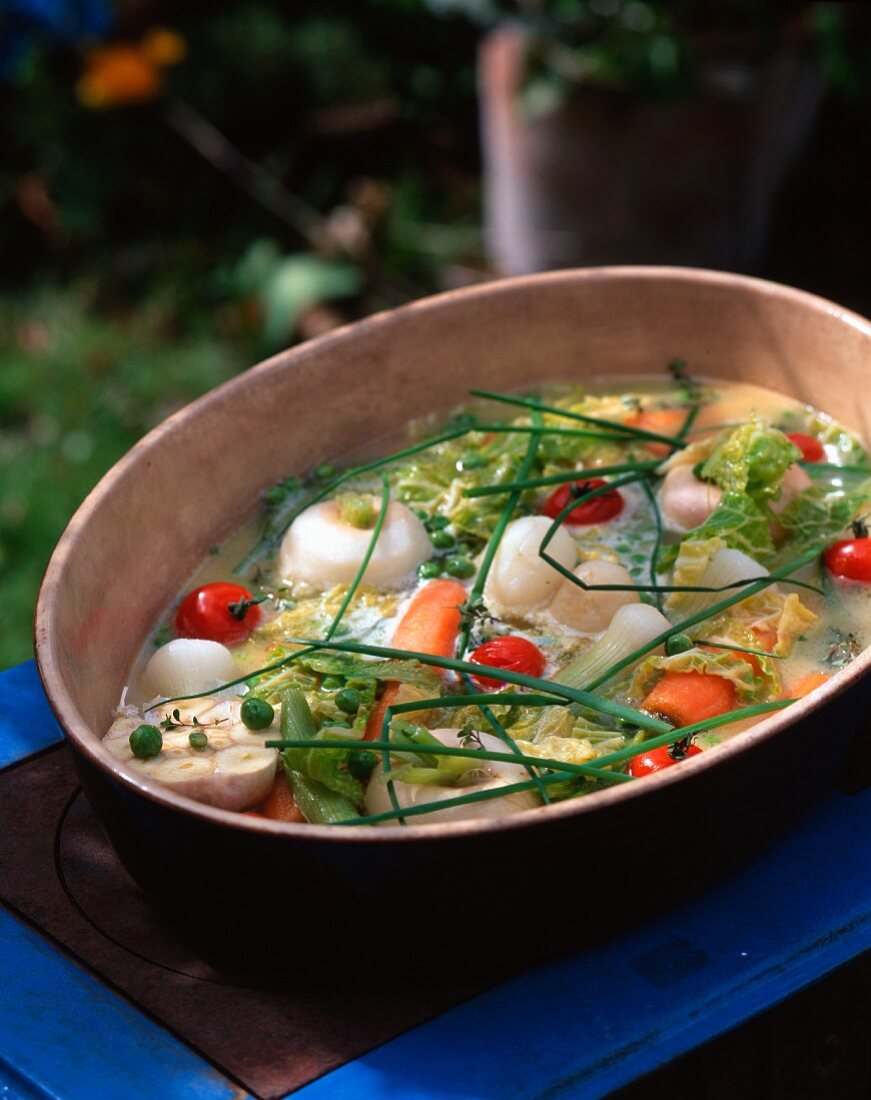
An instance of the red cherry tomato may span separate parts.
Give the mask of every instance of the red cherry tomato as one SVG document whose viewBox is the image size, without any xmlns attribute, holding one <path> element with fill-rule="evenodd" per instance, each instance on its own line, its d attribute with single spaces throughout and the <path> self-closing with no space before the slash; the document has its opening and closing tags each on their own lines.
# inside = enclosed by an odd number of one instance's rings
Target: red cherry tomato
<svg viewBox="0 0 871 1100">
<path fill-rule="evenodd" d="M 671 766 L 690 756 L 699 755 L 703 750 L 691 743 L 688 748 L 678 744 L 670 746 L 664 746 L 645 752 L 631 759 L 629 765 L 629 774 L 635 777 L 641 777 Z"/>
<path fill-rule="evenodd" d="M 787 438 L 802 452 L 803 460 L 812 463 L 821 461 L 825 456 L 825 451 L 823 446 L 818 439 L 809 435 L 802 433 L 796 432 L 794 433 L 787 433 Z"/>
<path fill-rule="evenodd" d="M 540 677 L 544 670 L 546 662 L 543 653 L 531 642 L 519 636 L 503 636 L 482 644 L 470 655 L 469 661 L 535 677 Z M 498 688 L 504 685 L 505 681 L 482 676 L 472 677 L 480 686 L 488 688 Z"/>
<path fill-rule="evenodd" d="M 247 638 L 260 622 L 262 615 L 259 606 L 245 603 L 253 598 L 243 586 L 226 582 L 214 582 L 199 587 L 190 592 L 181 603 L 176 614 L 175 624 L 178 634 L 183 637 L 211 640 L 227 644 L 240 642 Z"/>
<path fill-rule="evenodd" d="M 867 582 L 871 581 L 871 538 L 860 537 L 837 541 L 826 549 L 824 556 L 826 566 L 833 575 L 846 579 Z"/>
<path fill-rule="evenodd" d="M 620 514 L 624 505 L 623 497 L 618 490 L 610 490 L 588 501 L 582 500 L 568 515 L 564 522 L 569 525 L 590 525 L 607 522 Z M 541 509 L 542 513 L 551 518 L 557 518 L 570 501 L 573 496 L 582 496 L 584 491 L 598 489 L 606 485 L 606 480 L 599 478 L 588 478 L 560 486 L 547 498 Z"/>
</svg>

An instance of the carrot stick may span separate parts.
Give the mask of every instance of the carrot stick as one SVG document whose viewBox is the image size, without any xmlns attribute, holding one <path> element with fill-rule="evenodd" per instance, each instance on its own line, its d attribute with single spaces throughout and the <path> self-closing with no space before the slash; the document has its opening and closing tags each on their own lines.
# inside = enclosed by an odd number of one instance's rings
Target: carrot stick
<svg viewBox="0 0 871 1100">
<path fill-rule="evenodd" d="M 460 606 L 465 602 L 467 595 L 466 589 L 458 580 L 438 579 L 429 582 L 418 591 L 395 630 L 391 642 L 392 647 L 413 650 L 443 657 L 452 657 L 461 622 Z M 364 737 L 369 740 L 380 737 L 385 711 L 396 699 L 400 686 L 397 682 L 388 682 L 385 686 L 379 700 L 370 714 Z"/>
<path fill-rule="evenodd" d="M 279 772 L 276 776 L 272 789 L 265 799 L 257 808 L 257 815 L 275 820 L 291 822 L 304 822 L 305 819 L 297 807 L 289 784 L 283 769 L 280 765 Z"/>
<path fill-rule="evenodd" d="M 826 674 L 819 672 L 812 672 L 800 678 L 788 691 L 784 696 L 785 698 L 796 699 L 804 697 L 828 681 L 830 677 Z"/>
<path fill-rule="evenodd" d="M 736 708 L 736 691 L 733 683 L 726 678 L 696 671 L 678 672 L 671 671 L 665 673 L 644 700 L 642 707 L 646 712 L 665 717 L 679 727 L 690 725 L 727 712 Z"/>
</svg>

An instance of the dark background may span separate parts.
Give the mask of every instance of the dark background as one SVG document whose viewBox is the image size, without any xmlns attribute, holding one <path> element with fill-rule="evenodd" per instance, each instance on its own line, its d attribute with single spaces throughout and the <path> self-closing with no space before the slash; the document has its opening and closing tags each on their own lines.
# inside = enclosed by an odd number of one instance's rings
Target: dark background
<svg viewBox="0 0 871 1100">
<path fill-rule="evenodd" d="M 726 264 L 719 250 L 692 247 L 691 262 L 730 267 L 797 285 L 869 314 L 869 40 L 866 4 L 645 3 L 640 0 L 452 0 L 217 0 L 213 4 L 38 0 L 0 0 L 0 667 L 28 657 L 32 602 L 49 553 L 75 507 L 100 476 L 140 435 L 175 408 L 280 347 L 420 295 L 508 273 L 497 234 L 485 232 L 488 188 L 530 168 L 527 138 L 543 135 L 554 118 L 571 118 L 571 146 L 586 150 L 597 141 L 577 120 L 589 103 L 626 121 L 616 140 L 622 160 L 611 166 L 614 150 L 594 149 L 606 178 L 636 169 L 645 186 L 667 195 L 689 152 L 712 137 L 704 121 L 682 131 L 662 156 L 633 152 L 631 119 L 643 116 L 666 128 L 690 105 L 703 112 L 724 92 L 711 91 L 712 74 L 743 72 L 753 87 L 726 106 L 752 121 L 769 109 L 764 90 L 767 65 L 790 51 L 819 82 L 805 130 L 774 185 L 765 231 Z M 524 62 L 512 106 L 520 140 L 511 160 L 497 170 L 481 147 L 495 95 L 478 65 L 479 51 L 507 33 L 522 36 Z M 513 269 L 636 258 L 637 221 L 627 217 L 618 246 L 524 261 Z M 638 242 L 639 260 L 685 261 L 690 229 L 667 225 L 652 250 Z M 714 189 L 739 203 L 742 175 L 727 164 L 718 177 L 693 179 L 695 206 L 714 205 Z M 567 175 L 563 183 L 580 225 L 590 214 L 588 196 Z M 545 210 L 550 185 L 532 173 Z M 643 211 L 648 196 L 637 193 L 629 204 Z M 522 208 L 517 223 L 531 226 L 535 217 Z M 570 171 L 556 159 L 551 175 Z"/>
</svg>

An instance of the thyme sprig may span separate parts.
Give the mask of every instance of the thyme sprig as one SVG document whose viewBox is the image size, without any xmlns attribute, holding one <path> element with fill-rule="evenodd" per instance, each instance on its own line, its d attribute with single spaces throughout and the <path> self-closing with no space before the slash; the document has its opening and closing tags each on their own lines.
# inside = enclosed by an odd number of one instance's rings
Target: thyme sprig
<svg viewBox="0 0 871 1100">
<path fill-rule="evenodd" d="M 215 728 L 229 720 L 225 718 L 216 719 L 211 722 L 201 723 L 196 716 L 192 716 L 190 723 L 182 720 L 179 708 L 175 708 L 172 712 L 166 712 L 163 719 L 159 723 L 160 728 L 169 731 L 173 729 L 200 729 Z"/>
</svg>

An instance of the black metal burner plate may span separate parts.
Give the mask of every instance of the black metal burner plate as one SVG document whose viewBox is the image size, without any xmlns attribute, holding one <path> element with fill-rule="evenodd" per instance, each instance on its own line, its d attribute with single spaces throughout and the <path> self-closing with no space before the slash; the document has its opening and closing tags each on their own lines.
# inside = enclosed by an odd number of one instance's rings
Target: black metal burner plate
<svg viewBox="0 0 871 1100">
<path fill-rule="evenodd" d="M 224 973 L 198 956 L 162 920 L 120 864 L 77 783 L 66 748 L 61 745 L 0 772 L 0 899 L 60 947 L 251 1093 L 264 1100 L 280 1097 L 491 985 L 494 977 L 465 973 L 389 986 L 378 983 L 374 965 L 372 984 L 319 988 L 307 979 L 296 984 L 284 976 L 273 987 Z M 269 936 L 269 915 L 252 908 L 250 927 L 239 927 L 240 952 L 247 937 Z"/>
</svg>

